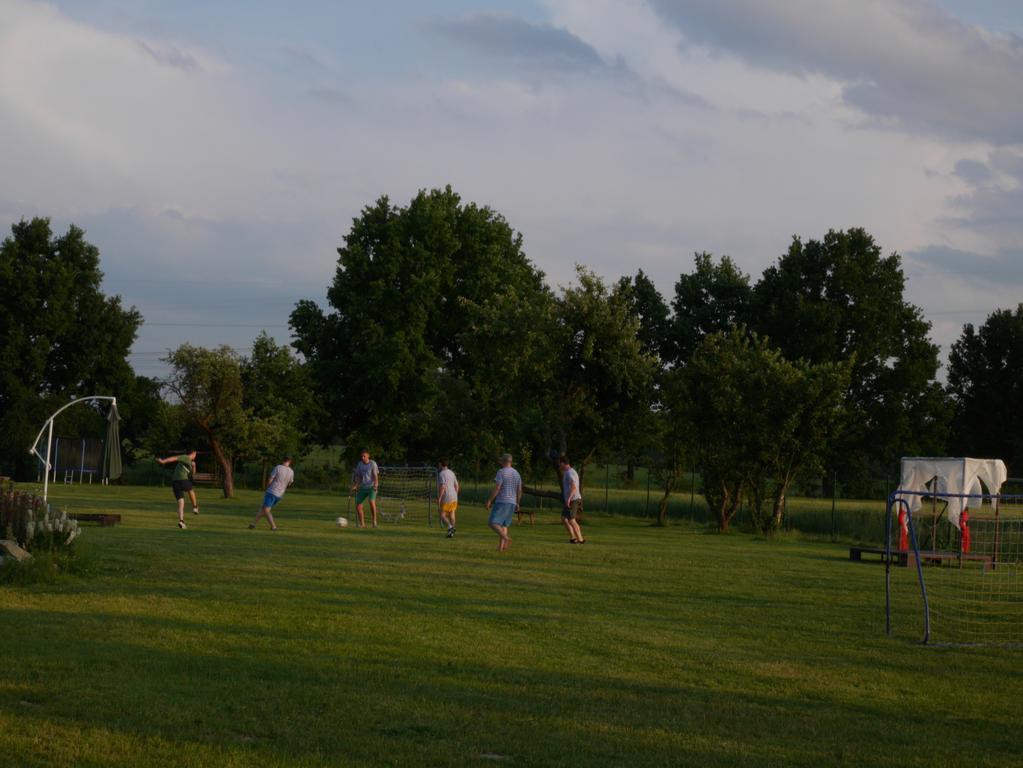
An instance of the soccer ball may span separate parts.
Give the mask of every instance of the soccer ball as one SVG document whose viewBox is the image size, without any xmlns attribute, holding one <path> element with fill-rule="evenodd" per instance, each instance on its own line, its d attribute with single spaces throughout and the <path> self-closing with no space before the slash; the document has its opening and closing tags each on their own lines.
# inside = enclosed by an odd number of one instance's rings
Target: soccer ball
<svg viewBox="0 0 1023 768">
<path fill-rule="evenodd" d="M 348 522 L 347 518 L 343 517 L 338 517 L 336 522 L 339 527 L 348 527 Z"/>
</svg>

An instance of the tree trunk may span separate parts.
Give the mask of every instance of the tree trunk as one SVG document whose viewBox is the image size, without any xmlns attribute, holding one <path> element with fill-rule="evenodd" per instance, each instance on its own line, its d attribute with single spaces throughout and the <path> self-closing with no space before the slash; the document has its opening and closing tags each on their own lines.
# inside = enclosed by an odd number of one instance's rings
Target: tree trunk
<svg viewBox="0 0 1023 768">
<path fill-rule="evenodd" d="M 664 492 L 658 506 L 657 524 L 662 527 L 667 525 L 668 521 L 668 505 L 670 497 L 676 487 L 678 479 L 678 471 L 672 473 L 665 479 Z"/>
<path fill-rule="evenodd" d="M 774 499 L 771 522 L 772 522 L 772 530 L 779 530 L 782 525 L 786 501 L 786 493 L 787 485 L 783 485 L 777 491 Z"/>
<path fill-rule="evenodd" d="M 219 441 L 211 438 L 211 449 L 222 471 L 222 485 L 224 498 L 232 498 L 234 489 L 233 470 L 232 462 L 224 453 Z"/>
<path fill-rule="evenodd" d="M 719 528 L 720 532 L 728 532 L 731 522 L 738 510 L 741 499 L 741 484 L 734 489 L 734 492 L 727 497 L 727 502 L 719 519 Z"/>
</svg>

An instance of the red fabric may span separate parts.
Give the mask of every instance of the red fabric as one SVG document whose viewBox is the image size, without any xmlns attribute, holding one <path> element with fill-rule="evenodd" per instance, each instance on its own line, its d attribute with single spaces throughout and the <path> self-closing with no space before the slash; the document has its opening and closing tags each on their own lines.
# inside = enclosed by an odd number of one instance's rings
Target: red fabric
<svg viewBox="0 0 1023 768">
<path fill-rule="evenodd" d="M 899 551 L 908 551 L 908 516 L 906 511 L 904 508 L 900 508 L 898 515 L 899 533 Z"/>
<path fill-rule="evenodd" d="M 970 552 L 971 544 L 971 536 L 969 526 L 969 515 L 968 511 L 964 509 L 960 516 L 961 536 L 961 550 L 964 554 Z"/>
</svg>

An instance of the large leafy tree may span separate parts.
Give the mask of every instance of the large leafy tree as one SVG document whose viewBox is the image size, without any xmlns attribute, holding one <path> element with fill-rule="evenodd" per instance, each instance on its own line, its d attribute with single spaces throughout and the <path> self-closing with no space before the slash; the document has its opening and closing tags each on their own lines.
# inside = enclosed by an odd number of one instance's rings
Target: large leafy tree
<svg viewBox="0 0 1023 768">
<path fill-rule="evenodd" d="M 285 347 L 280 346 L 264 332 L 255 339 L 251 355 L 242 361 L 242 380 L 245 408 L 250 416 L 249 420 L 251 431 L 245 456 L 261 461 L 265 475 L 267 465 L 287 453 L 295 453 L 307 447 L 318 425 L 326 416 L 313 391 L 308 368 Z"/>
<path fill-rule="evenodd" d="M 565 288 L 556 305 L 558 333 L 554 365 L 554 397 L 549 412 L 555 448 L 571 453 L 579 470 L 596 456 L 610 457 L 634 444 L 638 434 L 652 439 L 650 415 L 657 362 L 655 355 L 645 351 L 639 336 L 640 324 L 634 314 L 631 292 L 620 283 L 610 290 L 598 276 L 583 267 L 577 267 L 577 285 Z"/>
<path fill-rule="evenodd" d="M 955 407 L 951 443 L 956 454 L 1000 458 L 1006 461 L 1012 473 L 1019 475 L 1023 467 L 1023 411 L 1020 406 L 1023 401 L 1023 303 L 1014 310 L 999 310 L 991 314 L 978 329 L 969 323 L 952 347 L 949 359 L 948 390 Z"/>
<path fill-rule="evenodd" d="M 563 334 L 558 319 L 558 304 L 548 290 L 523 290 L 507 286 L 478 301 L 464 300 L 468 320 L 459 338 L 464 358 L 474 363 L 460 372 L 448 375 L 445 385 L 447 411 L 440 413 L 443 422 L 457 431 L 438 430 L 438 438 L 451 454 L 465 457 L 478 469 L 505 450 L 515 451 L 520 468 L 529 469 L 528 463 L 544 466 L 557 465 L 554 431 L 549 416 L 561 396 L 555 363 Z M 460 441 L 459 450 L 452 450 L 450 441 Z"/>
<path fill-rule="evenodd" d="M 180 404 L 189 418 L 201 431 L 221 469 L 224 498 L 233 497 L 234 483 L 233 470 L 235 458 L 244 453 L 249 444 L 251 432 L 250 417 L 243 404 L 242 358 L 228 346 L 222 346 L 213 350 L 184 344 L 163 359 L 172 369 L 165 386 Z"/>
<path fill-rule="evenodd" d="M 668 324 L 663 356 L 666 362 L 676 366 L 684 366 L 706 335 L 727 330 L 749 322 L 751 308 L 752 290 L 748 276 L 740 270 L 728 256 L 722 256 L 716 264 L 711 254 L 703 252 L 694 254 L 694 269 L 692 273 L 681 275 L 675 286 L 675 295 L 672 301 L 672 316 Z"/>
<path fill-rule="evenodd" d="M 329 414 L 319 435 L 322 440 L 339 437 L 355 450 L 363 446 L 386 453 L 389 459 L 418 459 L 435 454 L 438 445 L 452 441 L 451 426 L 440 417 L 458 412 L 459 404 L 470 406 L 476 369 L 483 361 L 467 352 L 466 332 L 482 307 L 514 298 L 529 307 L 543 300 L 547 289 L 541 275 L 523 254 L 521 238 L 497 212 L 463 201 L 450 188 L 420 192 L 406 207 L 395 206 L 385 196 L 361 212 L 339 248 L 338 268 L 327 296 L 330 309 L 327 313 L 312 301 L 301 301 L 290 316 L 296 346 L 309 362 L 316 389 Z M 495 366 L 507 363 L 512 351 L 497 349 L 490 351 Z M 479 412 L 477 424 L 487 424 L 487 413 Z M 478 408 L 490 411 L 485 399 Z"/>
<path fill-rule="evenodd" d="M 781 526 L 787 491 L 796 477 L 821 470 L 823 457 L 839 425 L 851 367 L 851 362 L 812 364 L 805 361 L 788 361 L 765 340 L 740 328 L 706 336 L 681 374 L 682 383 L 667 404 L 669 412 L 680 413 L 693 436 L 693 449 L 704 476 L 704 493 L 722 531 L 727 529 L 743 497 L 749 499 L 753 524 L 767 534 Z"/>
<path fill-rule="evenodd" d="M 0 371 L 0 428 L 5 438 L 0 449 L 0 473 L 24 476 L 30 472 L 27 448 L 44 420 L 54 409 L 74 396 L 105 394 L 126 398 L 135 385 L 134 375 L 126 359 L 142 320 L 136 309 L 123 307 L 119 296 L 107 297 L 102 291 L 98 249 L 86 240 L 84 231 L 72 225 L 63 236 L 54 237 L 48 218 L 36 218 L 13 225 L 11 235 L 0 244 L 0 349 L 4 355 Z M 67 419 L 88 418 L 86 409 L 74 409 Z"/>
<path fill-rule="evenodd" d="M 904 298 L 905 279 L 898 254 L 886 255 L 863 228 L 844 231 L 830 231 L 819 241 L 794 238 L 788 252 L 766 270 L 753 291 L 753 326 L 790 360 L 802 359 L 815 364 L 853 360 L 846 421 L 839 438 L 833 442 L 826 464 L 855 477 L 892 467 L 901 455 L 943 451 L 949 414 L 941 386 L 937 383 L 938 349 L 928 338 L 929 326 L 919 309 Z"/>
<path fill-rule="evenodd" d="M 669 338 L 671 327 L 671 315 L 668 305 L 650 278 L 640 268 L 634 278 L 625 277 L 621 278 L 616 288 L 629 302 L 632 312 L 639 324 L 637 335 L 642 345 L 643 351 L 662 359 L 669 359 L 672 354 Z"/>
</svg>

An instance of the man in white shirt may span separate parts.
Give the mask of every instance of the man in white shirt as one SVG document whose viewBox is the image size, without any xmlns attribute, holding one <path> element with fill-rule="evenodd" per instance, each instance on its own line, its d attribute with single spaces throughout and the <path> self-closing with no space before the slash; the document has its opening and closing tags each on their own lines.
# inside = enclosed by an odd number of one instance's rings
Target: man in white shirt
<svg viewBox="0 0 1023 768">
<path fill-rule="evenodd" d="M 440 512 L 440 518 L 447 528 L 447 538 L 453 538 L 456 532 L 456 514 L 458 503 L 459 484 L 454 472 L 449 468 L 448 461 L 445 457 L 438 462 L 439 470 L 437 482 L 438 486 L 438 508 Z"/>
<path fill-rule="evenodd" d="M 377 529 L 378 521 L 378 514 L 376 498 L 379 482 L 379 470 L 375 461 L 371 460 L 368 450 L 363 450 L 360 455 L 360 460 L 355 466 L 352 476 L 353 484 L 350 491 L 356 492 L 356 509 L 360 528 L 365 528 L 364 503 L 368 500 L 372 514 L 372 527 Z"/>
<path fill-rule="evenodd" d="M 564 508 L 562 512 L 562 521 L 570 535 L 570 544 L 581 544 L 586 543 L 578 521 L 582 508 L 582 498 L 578 473 L 573 469 L 567 456 L 562 455 L 559 460 L 559 464 L 562 474 Z"/>
<path fill-rule="evenodd" d="M 277 527 L 271 509 L 280 501 L 287 489 L 294 481 L 294 472 L 291 467 L 293 459 L 291 455 L 285 455 L 281 463 L 272 470 L 264 496 L 262 508 L 248 527 L 254 530 L 261 517 L 266 516 L 272 531 L 276 531 Z"/>
</svg>

